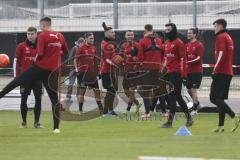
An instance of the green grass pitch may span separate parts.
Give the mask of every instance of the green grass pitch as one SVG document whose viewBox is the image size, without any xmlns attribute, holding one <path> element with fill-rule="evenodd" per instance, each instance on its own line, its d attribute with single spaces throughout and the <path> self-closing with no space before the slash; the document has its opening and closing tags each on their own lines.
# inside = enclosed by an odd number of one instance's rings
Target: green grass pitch
<svg viewBox="0 0 240 160">
<path fill-rule="evenodd" d="M 41 129 L 33 129 L 33 113 L 29 110 L 28 119 L 28 129 L 19 129 L 21 118 L 19 112 L 12 112 L 0 111 L 0 160 L 77 160 L 137 160 L 140 155 L 151 156 L 189 157 L 195 157 L 235 159 L 240 159 L 240 129 L 233 133 L 230 132 L 232 125 L 230 118 L 226 118 L 225 132 L 220 134 L 215 134 L 210 132 L 217 124 L 217 114 L 201 114 L 195 117 L 195 125 L 189 129 L 193 136 L 184 137 L 174 136 L 175 132 L 184 122 L 184 120 L 175 121 L 173 129 L 162 129 L 158 126 L 165 121 L 127 121 L 117 118 L 99 118 L 94 120 L 82 122 L 71 122 L 61 121 L 61 133 L 56 135 L 52 134 L 52 116 L 50 112 L 42 112 L 41 123 L 45 128 Z"/>
</svg>

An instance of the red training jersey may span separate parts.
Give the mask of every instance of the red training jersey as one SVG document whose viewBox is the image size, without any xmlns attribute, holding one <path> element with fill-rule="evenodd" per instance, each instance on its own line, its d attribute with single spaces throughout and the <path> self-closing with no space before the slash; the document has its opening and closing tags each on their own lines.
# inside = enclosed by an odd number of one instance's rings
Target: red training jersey
<svg viewBox="0 0 240 160">
<path fill-rule="evenodd" d="M 233 76 L 233 68 L 232 68 L 234 49 L 234 45 L 232 40 L 228 33 L 225 31 L 223 32 L 221 32 L 216 35 L 215 48 L 215 59 L 216 63 L 213 72 L 213 74 L 219 74 L 219 73 Z"/>
<path fill-rule="evenodd" d="M 36 54 L 36 50 L 35 46 L 31 46 L 26 42 L 22 42 L 17 45 L 14 55 L 14 67 L 13 65 L 14 73 L 14 77 L 17 77 L 19 74 L 19 70 L 21 74 L 23 72 L 32 66 L 35 60 Z"/>
<path fill-rule="evenodd" d="M 176 72 L 180 73 L 182 77 L 186 77 L 187 75 L 186 66 L 186 59 L 185 46 L 183 42 L 178 38 L 172 41 L 167 40 L 165 43 L 165 48 L 164 52 L 165 56 L 165 61 L 166 65 L 167 73 Z"/>
<path fill-rule="evenodd" d="M 203 66 L 202 68 L 203 60 L 204 47 L 202 43 L 198 41 L 193 41 L 195 42 L 190 42 L 185 45 L 186 50 L 187 62 L 188 69 L 188 73 L 201 72 L 202 74 L 203 70 Z"/>
<path fill-rule="evenodd" d="M 50 70 L 48 71 L 53 71 L 60 67 L 61 63 L 61 55 L 64 53 L 68 53 L 68 48 L 63 36 L 61 33 L 53 31 L 43 31 L 45 32 L 41 32 L 38 37 L 37 52 L 36 65 L 43 69 Z"/>
<path fill-rule="evenodd" d="M 77 68 L 76 68 L 78 72 L 94 72 L 98 73 L 98 61 L 97 52 L 95 46 L 87 44 L 84 44 L 84 45 L 77 49 L 76 54 L 76 62 Z"/>
<path fill-rule="evenodd" d="M 134 41 L 131 41 L 133 42 L 129 42 L 132 44 L 128 46 L 123 53 L 124 57 L 124 72 L 126 72 L 135 71 L 136 69 L 137 61 L 137 57 L 139 50 L 139 46 L 138 42 Z M 136 56 L 135 54 L 133 57 L 132 52 L 136 52 Z"/>
<path fill-rule="evenodd" d="M 144 69 L 151 70 L 159 70 L 162 63 L 161 64 L 162 60 L 163 48 L 161 39 L 156 37 L 152 34 L 142 38 L 139 42 L 139 48 L 138 59 L 142 64 Z"/>
<path fill-rule="evenodd" d="M 100 72 L 103 73 L 110 73 L 110 69 L 111 70 L 109 62 L 106 60 L 111 60 L 112 56 L 115 52 L 116 46 L 115 47 L 114 42 L 109 40 L 105 38 L 106 39 L 102 40 L 101 45 L 101 61 Z"/>
</svg>

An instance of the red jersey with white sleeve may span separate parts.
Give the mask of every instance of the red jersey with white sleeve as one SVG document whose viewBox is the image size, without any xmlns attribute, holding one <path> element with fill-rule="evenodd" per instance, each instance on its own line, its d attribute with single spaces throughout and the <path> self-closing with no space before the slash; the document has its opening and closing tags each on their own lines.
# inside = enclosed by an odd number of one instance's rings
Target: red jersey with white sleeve
<svg viewBox="0 0 240 160">
<path fill-rule="evenodd" d="M 224 74 L 232 76 L 233 74 L 233 70 L 232 65 L 233 61 L 234 47 L 233 42 L 231 38 L 228 33 L 227 34 L 226 30 L 220 32 L 216 34 L 215 49 L 215 59 L 216 63 L 213 72 L 213 74 Z"/>
<path fill-rule="evenodd" d="M 159 70 L 159 69 L 161 65 L 162 60 L 163 48 L 161 39 L 156 37 L 152 34 L 142 38 L 139 42 L 139 48 L 138 59 L 142 64 L 144 69 L 151 70 Z"/>
<path fill-rule="evenodd" d="M 183 42 L 178 38 L 172 41 L 167 40 L 164 45 L 165 47 L 164 51 L 165 55 L 165 60 L 167 73 L 176 72 L 180 73 L 182 77 L 186 77 L 187 76 L 186 65 L 186 61 L 185 46 Z"/>
<path fill-rule="evenodd" d="M 115 52 L 116 46 L 114 45 L 114 41 L 108 40 L 110 39 L 104 38 L 106 39 L 102 40 L 101 45 L 101 59 L 100 72 L 103 73 L 110 73 L 111 68 L 109 62 L 110 59 L 111 61 L 112 56 Z"/>
<path fill-rule="evenodd" d="M 126 72 L 135 71 L 136 69 L 137 61 L 137 57 L 139 50 L 139 46 L 138 42 L 134 41 L 128 43 L 131 43 L 131 45 L 128 45 L 128 46 L 123 53 L 124 57 L 124 72 Z"/>
<path fill-rule="evenodd" d="M 41 32 L 38 37 L 37 52 L 36 65 L 43 69 L 50 70 L 48 71 L 53 71 L 57 69 L 57 68 L 61 66 L 61 55 L 64 53 L 68 53 L 68 48 L 63 36 L 61 33 L 53 31 L 43 31 L 45 32 Z"/>
<path fill-rule="evenodd" d="M 14 64 L 13 62 L 14 77 L 17 77 L 19 75 L 19 71 L 21 73 L 23 72 L 32 66 L 35 60 L 36 56 L 36 49 L 35 44 L 32 44 L 30 45 L 31 42 L 24 41 L 26 42 L 19 43 L 16 48 L 14 55 Z"/>
<path fill-rule="evenodd" d="M 98 73 L 98 61 L 97 52 L 95 46 L 88 44 L 84 44 L 79 48 L 77 49 L 76 54 L 76 68 L 78 72 L 94 72 Z"/>
<path fill-rule="evenodd" d="M 186 44 L 185 49 L 186 47 L 187 63 L 188 69 L 188 73 L 201 72 L 202 74 L 203 70 L 203 66 L 202 68 L 203 60 L 204 47 L 202 43 L 198 41 L 193 41 L 195 42 L 190 42 Z"/>
</svg>

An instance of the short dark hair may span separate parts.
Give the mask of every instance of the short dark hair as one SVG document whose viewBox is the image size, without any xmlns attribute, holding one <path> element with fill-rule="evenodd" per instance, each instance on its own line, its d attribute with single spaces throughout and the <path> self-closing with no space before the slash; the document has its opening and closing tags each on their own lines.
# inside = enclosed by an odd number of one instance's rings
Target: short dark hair
<svg viewBox="0 0 240 160">
<path fill-rule="evenodd" d="M 213 22 L 213 25 L 216 23 L 223 26 L 224 29 L 226 29 L 227 25 L 227 21 L 226 20 L 221 18 L 222 19 L 217 19 L 217 20 Z"/>
<path fill-rule="evenodd" d="M 27 32 L 37 32 L 37 28 L 33 27 L 29 27 L 27 30 Z"/>
<path fill-rule="evenodd" d="M 196 34 L 197 37 L 199 31 L 198 28 L 191 28 L 188 30 L 190 30 L 194 33 L 192 34 Z"/>
<path fill-rule="evenodd" d="M 88 38 L 88 37 L 93 35 L 93 33 L 92 32 L 88 32 L 84 34 L 84 37 L 85 39 Z"/>
<path fill-rule="evenodd" d="M 40 19 L 40 22 L 45 22 L 47 24 L 45 25 L 51 26 L 51 18 L 49 17 L 44 17 Z"/>
<path fill-rule="evenodd" d="M 150 24 L 146 24 L 144 27 L 145 30 L 148 31 L 153 31 L 153 26 Z"/>
<path fill-rule="evenodd" d="M 165 27 L 171 26 L 172 28 L 176 28 L 176 25 L 173 23 L 169 23 L 165 24 Z"/>
</svg>

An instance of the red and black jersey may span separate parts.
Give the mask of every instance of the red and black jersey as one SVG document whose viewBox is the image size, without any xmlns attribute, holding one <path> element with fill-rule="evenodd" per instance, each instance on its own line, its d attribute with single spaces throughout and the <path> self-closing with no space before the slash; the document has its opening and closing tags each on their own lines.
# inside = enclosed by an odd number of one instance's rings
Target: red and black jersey
<svg viewBox="0 0 240 160">
<path fill-rule="evenodd" d="M 100 72 L 103 73 L 110 73 L 110 65 L 108 61 L 107 63 L 107 59 L 110 60 L 111 60 L 112 56 L 115 52 L 116 48 L 115 42 L 108 39 L 106 37 L 103 41 L 102 39 L 101 46 L 101 63 Z"/>
<path fill-rule="evenodd" d="M 203 65 L 203 59 L 204 47 L 202 43 L 198 41 L 193 41 L 195 42 L 190 42 L 186 44 L 185 48 L 186 48 L 187 63 L 188 69 L 188 73 L 199 72 L 203 72 L 202 63 Z"/>
<path fill-rule="evenodd" d="M 133 41 L 128 43 L 132 43 L 126 47 L 128 48 L 125 48 L 125 51 L 123 52 L 124 58 L 124 72 L 128 72 L 133 71 L 136 69 L 137 61 L 137 57 L 139 50 L 139 46 L 138 42 Z"/>
<path fill-rule="evenodd" d="M 216 36 L 215 47 L 215 59 L 216 63 L 213 72 L 213 74 L 217 74 L 219 73 L 229 75 L 233 75 L 233 70 L 232 65 L 233 61 L 234 47 L 233 42 L 231 38 L 227 32 L 225 31 L 221 31 L 223 32 L 219 32 Z"/>
<path fill-rule="evenodd" d="M 78 72 L 94 72 L 98 73 L 98 61 L 97 52 L 95 46 L 87 44 L 84 44 L 84 45 L 77 49 L 76 54 L 76 62 L 77 68 L 76 68 Z"/>
<path fill-rule="evenodd" d="M 161 39 L 156 37 L 152 34 L 141 39 L 139 43 L 139 48 L 138 59 L 142 64 L 144 69 L 151 70 L 159 70 L 161 65 L 162 60 L 163 48 Z"/>
<path fill-rule="evenodd" d="M 167 40 L 165 43 L 165 50 L 164 50 L 166 65 L 167 73 L 176 72 L 180 73 L 183 76 L 181 77 L 185 77 L 187 76 L 186 65 L 186 61 L 185 46 L 183 42 L 178 38 L 172 41 Z"/>
<path fill-rule="evenodd" d="M 36 65 L 40 67 L 41 68 L 51 71 L 53 71 L 59 67 L 60 67 L 61 63 L 61 55 L 64 53 L 68 53 L 68 48 L 63 36 L 61 33 L 53 31 L 43 31 L 45 32 L 41 32 L 38 37 L 37 52 Z"/>
<path fill-rule="evenodd" d="M 30 46 L 27 42 L 22 42 L 17 45 L 14 56 L 14 67 L 13 65 L 14 73 L 14 77 L 16 77 L 20 74 L 18 72 L 22 73 L 23 72 L 32 66 L 35 60 L 36 56 L 36 48 L 34 46 Z"/>
</svg>

